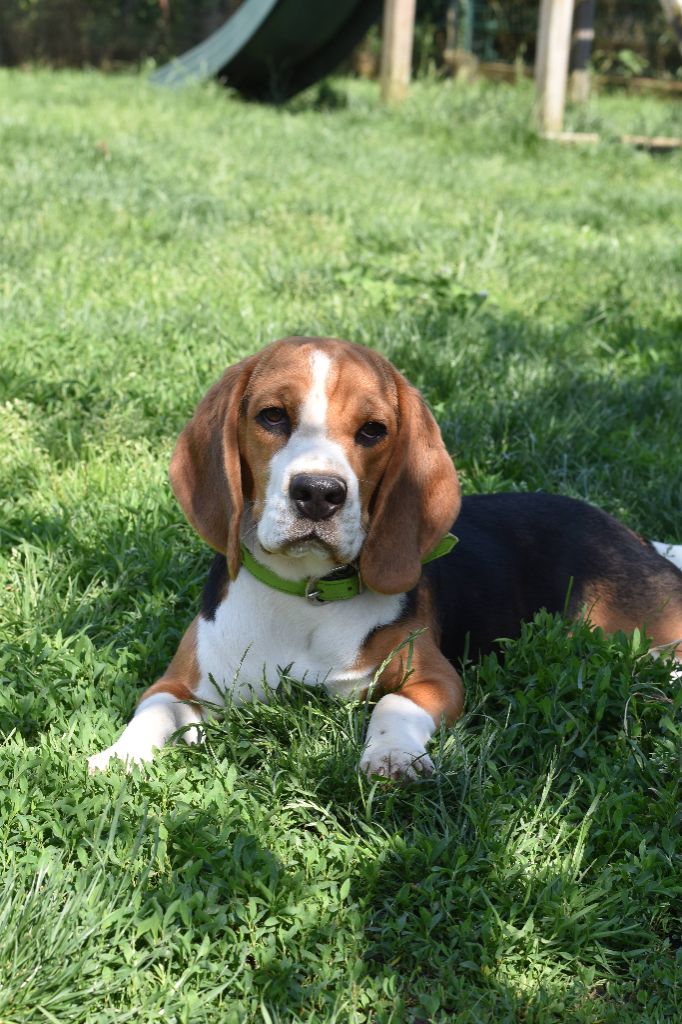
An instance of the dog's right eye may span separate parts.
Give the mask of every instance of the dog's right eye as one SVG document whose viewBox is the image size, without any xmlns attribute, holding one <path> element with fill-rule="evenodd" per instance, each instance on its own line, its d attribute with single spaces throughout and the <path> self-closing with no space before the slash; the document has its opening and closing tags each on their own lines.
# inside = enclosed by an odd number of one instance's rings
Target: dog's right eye
<svg viewBox="0 0 682 1024">
<path fill-rule="evenodd" d="M 282 433 L 290 433 L 290 423 L 289 418 L 285 410 L 279 407 L 267 407 L 260 411 L 256 417 L 257 422 L 266 429 L 271 432 Z"/>
<path fill-rule="evenodd" d="M 382 422 L 371 420 L 362 425 L 355 435 L 356 442 L 365 447 L 372 447 L 387 436 L 387 428 Z"/>
</svg>

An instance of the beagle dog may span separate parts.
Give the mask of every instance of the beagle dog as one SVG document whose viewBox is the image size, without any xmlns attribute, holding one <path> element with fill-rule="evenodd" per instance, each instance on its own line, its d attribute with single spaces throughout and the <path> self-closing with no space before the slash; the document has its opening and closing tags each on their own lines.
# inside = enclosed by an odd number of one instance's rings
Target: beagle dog
<svg viewBox="0 0 682 1024">
<path fill-rule="evenodd" d="M 463 708 L 463 685 L 456 667 L 465 655 L 473 659 L 494 648 L 497 638 L 518 636 L 521 622 L 541 608 L 582 616 L 607 631 L 645 629 L 655 643 L 682 659 L 682 570 L 682 546 L 668 549 L 666 559 L 654 546 L 600 510 L 574 499 L 537 493 L 461 497 L 457 476 L 435 421 L 419 393 L 380 355 L 356 344 L 334 339 L 289 337 L 230 367 L 203 399 L 177 442 L 170 466 L 171 485 L 190 524 L 216 552 L 200 611 L 185 633 L 165 674 L 143 694 L 132 720 L 115 744 L 88 759 L 91 771 L 105 768 L 113 757 L 130 764 L 148 761 L 181 728 L 188 743 L 198 740 L 207 705 L 265 698 L 277 687 L 282 667 L 304 682 L 343 695 L 362 695 L 375 686 L 379 699 L 372 712 L 360 764 L 368 775 L 411 778 L 434 771 L 426 747 L 438 725 L 454 723 Z M 458 540 L 443 541 L 454 522 Z"/>
</svg>

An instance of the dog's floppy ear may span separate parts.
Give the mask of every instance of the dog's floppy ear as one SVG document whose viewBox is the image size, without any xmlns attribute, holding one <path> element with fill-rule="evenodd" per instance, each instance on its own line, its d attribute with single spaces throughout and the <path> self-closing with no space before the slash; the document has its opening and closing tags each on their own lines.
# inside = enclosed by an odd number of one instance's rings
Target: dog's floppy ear
<svg viewBox="0 0 682 1024">
<path fill-rule="evenodd" d="M 226 556 L 229 575 L 234 580 L 240 565 L 239 528 L 244 505 L 238 431 L 240 406 L 257 358 L 250 357 L 228 369 L 220 380 L 212 387 L 199 404 L 192 418 L 179 436 L 170 464 L 170 481 L 176 496 L 189 522 L 209 545 Z"/>
<path fill-rule="evenodd" d="M 415 586 L 421 574 L 422 560 L 437 544 L 452 526 L 460 507 L 460 488 L 454 465 L 445 447 L 437 424 L 418 391 L 396 372 L 399 407 L 399 428 L 387 468 L 374 496 L 369 529 L 360 557 L 360 573 L 365 584 L 373 590 L 388 594 L 405 592 Z"/>
</svg>

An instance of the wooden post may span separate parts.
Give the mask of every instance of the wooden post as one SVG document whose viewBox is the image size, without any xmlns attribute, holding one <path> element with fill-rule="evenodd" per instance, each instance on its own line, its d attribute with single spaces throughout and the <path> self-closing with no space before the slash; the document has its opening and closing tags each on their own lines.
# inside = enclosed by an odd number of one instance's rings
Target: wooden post
<svg viewBox="0 0 682 1024">
<path fill-rule="evenodd" d="M 573 0 L 541 0 L 539 20 L 535 76 L 538 95 L 539 117 L 544 131 L 557 132 L 562 130 L 565 103 L 571 29 L 573 9 Z"/>
<path fill-rule="evenodd" d="M 682 54 L 682 0 L 660 0 L 665 16 L 676 38 L 677 44 Z"/>
<path fill-rule="evenodd" d="M 534 75 L 536 86 L 539 92 L 541 82 L 543 82 L 546 76 L 547 54 L 547 28 L 549 21 L 549 9 L 551 0 L 540 0 L 538 20 L 538 25 L 536 37 L 536 46 L 534 70 Z"/>
<path fill-rule="evenodd" d="M 589 65 L 594 37 L 595 0 L 576 0 L 570 59 L 570 76 L 569 89 L 571 101 L 579 103 L 586 103 L 589 98 L 590 86 L 590 78 Z"/>
<path fill-rule="evenodd" d="M 381 92 L 382 100 L 387 103 L 398 102 L 405 98 L 411 75 L 412 54 L 416 0 L 385 0 L 383 19 L 381 63 Z"/>
</svg>

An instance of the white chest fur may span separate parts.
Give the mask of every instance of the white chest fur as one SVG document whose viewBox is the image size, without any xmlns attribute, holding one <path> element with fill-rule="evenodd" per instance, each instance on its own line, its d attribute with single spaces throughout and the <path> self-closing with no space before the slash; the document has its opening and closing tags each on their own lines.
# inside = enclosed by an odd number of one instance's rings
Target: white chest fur
<svg viewBox="0 0 682 1024">
<path fill-rule="evenodd" d="M 376 627 L 395 621 L 405 599 L 403 595 L 390 596 L 367 592 L 349 600 L 315 605 L 301 597 L 284 594 L 267 586 L 242 569 L 229 588 L 226 598 L 217 608 L 214 620 L 199 619 L 197 646 L 200 680 L 197 697 L 219 704 L 228 693 L 233 700 L 261 699 L 279 683 L 279 670 L 286 669 L 291 676 L 310 686 L 324 686 L 331 692 L 346 696 L 367 686 L 377 666 L 356 667 L 364 638 Z"/>
</svg>

